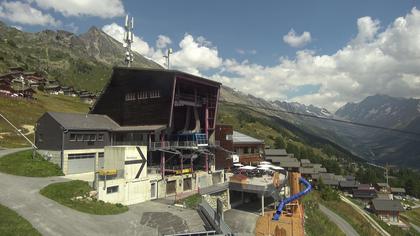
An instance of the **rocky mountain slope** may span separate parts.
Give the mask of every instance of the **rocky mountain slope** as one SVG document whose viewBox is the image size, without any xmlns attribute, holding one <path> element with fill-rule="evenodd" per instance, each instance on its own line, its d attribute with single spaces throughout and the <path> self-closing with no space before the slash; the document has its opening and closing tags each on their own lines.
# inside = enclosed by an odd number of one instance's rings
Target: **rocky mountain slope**
<svg viewBox="0 0 420 236">
<path fill-rule="evenodd" d="M 335 129 L 339 129 L 344 140 L 348 147 L 358 154 L 368 159 L 381 163 L 386 163 L 406 166 L 420 168 L 420 135 L 407 134 L 377 129 L 367 129 L 363 127 L 351 126 L 341 126 L 337 125 Z M 404 130 L 420 133 L 420 99 L 415 99 L 397 98 L 384 95 L 369 96 L 359 103 L 349 103 L 341 108 L 335 113 L 337 117 L 351 121 Z"/>
<path fill-rule="evenodd" d="M 49 30 L 33 33 L 23 32 L 0 22 L 0 72 L 6 72 L 9 67 L 20 66 L 32 71 L 40 71 L 46 74 L 51 79 L 57 79 L 64 84 L 93 91 L 98 91 L 102 88 L 109 76 L 113 66 L 122 65 L 123 61 L 124 50 L 123 45 L 97 28 L 92 26 L 86 33 L 78 35 L 65 31 L 59 30 L 55 31 Z M 133 66 L 149 68 L 161 68 L 161 66 L 137 53 L 134 54 L 135 59 Z"/>
</svg>

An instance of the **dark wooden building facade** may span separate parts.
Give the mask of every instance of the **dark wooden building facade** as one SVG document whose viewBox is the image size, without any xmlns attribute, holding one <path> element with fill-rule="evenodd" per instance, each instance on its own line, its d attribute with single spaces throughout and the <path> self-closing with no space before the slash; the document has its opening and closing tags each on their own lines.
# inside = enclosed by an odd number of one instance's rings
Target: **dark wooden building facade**
<svg viewBox="0 0 420 236">
<path fill-rule="evenodd" d="M 149 156 L 150 165 L 160 166 L 162 173 L 171 172 L 188 167 L 192 172 L 193 164 L 208 171 L 210 157 L 215 155 L 206 148 L 214 145 L 214 137 L 220 87 L 220 83 L 175 70 L 149 69 L 142 69 L 118 67 L 114 69 L 110 80 L 92 108 L 91 113 L 107 115 L 127 131 L 119 135 L 114 139 L 123 144 L 134 137 L 134 133 L 127 132 L 139 126 L 152 126 L 164 127 L 163 129 L 143 132 L 138 137 L 147 136 L 149 143 Z M 176 152 L 179 158 L 171 158 L 167 161 L 167 156 L 171 156 Z"/>
</svg>

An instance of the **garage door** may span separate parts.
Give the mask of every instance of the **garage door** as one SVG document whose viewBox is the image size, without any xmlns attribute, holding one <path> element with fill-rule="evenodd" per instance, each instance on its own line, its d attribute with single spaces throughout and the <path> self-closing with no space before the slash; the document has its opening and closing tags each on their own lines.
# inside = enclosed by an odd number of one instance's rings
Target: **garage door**
<svg viewBox="0 0 420 236">
<path fill-rule="evenodd" d="M 76 174 L 81 173 L 92 172 L 94 171 L 95 157 L 96 153 L 84 153 L 80 154 L 69 154 L 68 157 L 68 174 Z"/>
</svg>

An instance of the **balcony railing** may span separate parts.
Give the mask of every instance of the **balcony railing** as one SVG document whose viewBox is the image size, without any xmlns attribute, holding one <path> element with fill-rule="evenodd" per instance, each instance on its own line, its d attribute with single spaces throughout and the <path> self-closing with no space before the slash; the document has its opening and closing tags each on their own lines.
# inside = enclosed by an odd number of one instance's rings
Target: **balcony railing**
<svg viewBox="0 0 420 236">
<path fill-rule="evenodd" d="M 153 151 L 157 150 L 168 149 L 189 149 L 191 148 L 196 149 L 200 147 L 204 147 L 208 146 L 208 143 L 207 142 L 205 143 L 201 141 L 165 141 L 163 142 L 152 142 L 149 146 L 149 150 Z"/>
</svg>

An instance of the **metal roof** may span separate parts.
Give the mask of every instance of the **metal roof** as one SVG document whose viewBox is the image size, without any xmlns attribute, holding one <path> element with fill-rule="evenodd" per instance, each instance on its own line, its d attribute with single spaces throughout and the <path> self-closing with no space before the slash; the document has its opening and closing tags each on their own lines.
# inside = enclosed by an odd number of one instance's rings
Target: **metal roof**
<svg viewBox="0 0 420 236">
<path fill-rule="evenodd" d="M 396 200 L 380 199 L 373 199 L 372 202 L 374 209 L 378 211 L 395 211 L 399 212 L 404 211 L 404 209 L 400 202 L 401 201 Z"/>
<path fill-rule="evenodd" d="M 371 199 L 377 197 L 377 192 L 375 190 L 371 189 L 354 189 L 353 192 L 353 196 L 354 198 L 358 198 Z"/>
<path fill-rule="evenodd" d="M 266 156 L 287 156 L 288 154 L 285 149 L 265 149 L 264 151 Z"/>
<path fill-rule="evenodd" d="M 358 187 L 360 183 L 356 181 L 352 180 L 348 181 L 350 180 L 345 180 L 347 181 L 340 181 L 339 183 L 340 187 L 351 188 L 356 188 Z"/>
<path fill-rule="evenodd" d="M 106 115 L 94 114 L 73 113 L 51 112 L 46 112 L 64 128 L 68 130 L 98 130 L 121 131 L 146 131 L 157 130 L 162 129 L 166 127 L 165 125 L 158 125 L 136 126 L 120 126 L 114 121 Z"/>
<path fill-rule="evenodd" d="M 256 144 L 254 143 L 261 144 L 265 142 L 262 140 L 257 139 L 244 134 L 237 131 L 233 131 L 233 137 L 232 135 L 233 143 L 236 144 Z"/>
<path fill-rule="evenodd" d="M 105 115 L 74 113 L 50 112 L 46 112 L 54 119 L 64 128 L 70 130 L 110 130 L 115 129 L 119 127 L 119 125 L 107 116 Z"/>
<path fill-rule="evenodd" d="M 391 192 L 394 193 L 405 193 L 406 192 L 405 188 L 391 187 Z"/>
</svg>

